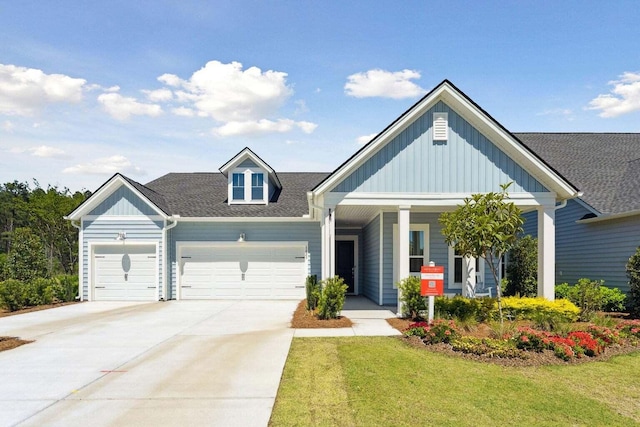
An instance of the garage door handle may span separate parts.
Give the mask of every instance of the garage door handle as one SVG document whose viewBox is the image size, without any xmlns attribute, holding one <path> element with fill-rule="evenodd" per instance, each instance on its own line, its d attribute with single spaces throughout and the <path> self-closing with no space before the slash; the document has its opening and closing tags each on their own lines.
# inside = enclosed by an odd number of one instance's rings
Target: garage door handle
<svg viewBox="0 0 640 427">
<path fill-rule="evenodd" d="M 146 288 L 150 289 L 154 289 L 157 287 L 155 286 L 149 286 Z"/>
<path fill-rule="evenodd" d="M 96 289 L 103 289 L 106 287 L 104 286 L 95 286 Z"/>
<path fill-rule="evenodd" d="M 303 256 L 299 256 L 295 257 L 295 259 L 304 259 L 307 257 Z"/>
<path fill-rule="evenodd" d="M 184 286 L 180 286 L 183 288 L 190 288 L 193 286 L 182 285 Z"/>
<path fill-rule="evenodd" d="M 303 285 L 299 286 L 295 286 L 295 288 L 305 288 L 305 286 Z"/>
</svg>

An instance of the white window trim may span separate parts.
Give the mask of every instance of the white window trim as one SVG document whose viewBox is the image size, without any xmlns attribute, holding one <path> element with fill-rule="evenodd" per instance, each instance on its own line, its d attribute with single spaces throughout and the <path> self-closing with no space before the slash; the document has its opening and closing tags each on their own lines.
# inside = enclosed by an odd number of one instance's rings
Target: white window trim
<svg viewBox="0 0 640 427">
<path fill-rule="evenodd" d="M 228 205 L 245 204 L 268 204 L 269 194 L 269 176 L 266 170 L 256 167 L 237 167 L 228 174 Z M 233 174 L 244 174 L 244 200 L 233 200 Z M 263 199 L 252 199 L 252 174 L 263 174 Z"/>
<path fill-rule="evenodd" d="M 398 250 L 396 250 L 399 244 L 398 223 L 393 224 L 393 289 L 397 289 L 397 282 L 404 278 L 398 278 Z M 430 244 L 429 224 L 410 224 L 410 232 L 415 231 L 424 231 L 424 244 L 423 265 L 428 265 L 430 258 L 429 248 Z M 419 276 L 420 272 L 409 273 L 413 276 Z"/>
</svg>

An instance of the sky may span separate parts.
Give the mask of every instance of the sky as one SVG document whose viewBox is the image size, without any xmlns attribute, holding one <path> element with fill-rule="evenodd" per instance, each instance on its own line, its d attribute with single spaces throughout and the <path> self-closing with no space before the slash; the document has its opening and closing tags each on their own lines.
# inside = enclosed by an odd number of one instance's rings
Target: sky
<svg viewBox="0 0 640 427">
<path fill-rule="evenodd" d="M 117 171 L 143 184 L 170 172 L 214 172 L 247 145 L 277 171 L 332 171 L 444 79 L 449 80 L 512 132 L 640 132 L 640 4 L 636 1 L 347 1 L 343 0 L 303 1 L 57 1 L 0 0 L 0 183 L 19 181 L 93 192 Z"/>
</svg>

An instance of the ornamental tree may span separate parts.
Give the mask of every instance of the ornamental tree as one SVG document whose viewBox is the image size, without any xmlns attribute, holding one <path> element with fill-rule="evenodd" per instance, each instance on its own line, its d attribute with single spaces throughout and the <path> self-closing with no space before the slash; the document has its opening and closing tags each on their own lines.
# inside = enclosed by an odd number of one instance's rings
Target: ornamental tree
<svg viewBox="0 0 640 427">
<path fill-rule="evenodd" d="M 524 222 L 521 210 L 512 202 L 507 202 L 508 196 L 507 190 L 511 183 L 501 185 L 501 191 L 481 194 L 474 194 L 469 198 L 464 198 L 464 204 L 458 206 L 455 211 L 442 213 L 439 220 L 443 227 L 442 232 L 448 245 L 454 247 L 463 257 L 484 258 L 495 280 L 498 306 L 501 324 L 503 322 L 501 298 L 502 291 L 499 276 L 499 264 L 501 259 L 513 246 L 517 239 L 517 235 L 523 231 L 522 226 Z"/>
</svg>

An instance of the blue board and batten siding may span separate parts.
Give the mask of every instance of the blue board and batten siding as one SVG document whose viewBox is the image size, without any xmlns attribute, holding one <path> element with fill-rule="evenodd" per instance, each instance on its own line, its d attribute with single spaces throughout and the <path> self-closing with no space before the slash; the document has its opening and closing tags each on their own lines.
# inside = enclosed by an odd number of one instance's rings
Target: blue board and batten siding
<svg viewBox="0 0 640 427">
<path fill-rule="evenodd" d="M 177 273 L 177 264 L 176 242 L 236 242 L 240 233 L 244 233 L 246 241 L 251 242 L 307 242 L 310 259 L 310 265 L 309 274 L 321 276 L 321 235 L 319 222 L 293 222 L 289 223 L 279 222 L 270 223 L 266 222 L 230 222 L 226 223 L 212 222 L 205 223 L 183 222 L 168 231 L 168 252 L 171 284 L 168 290 L 168 299 L 176 299 Z"/>
<path fill-rule="evenodd" d="M 333 192 L 383 192 L 474 193 L 500 190 L 500 184 L 513 182 L 509 192 L 547 192 L 546 188 L 463 118 L 445 104 L 440 101 L 388 143 L 357 169 L 334 187 Z M 431 131 L 434 112 L 448 112 L 449 136 L 447 141 L 433 141 Z"/>
<path fill-rule="evenodd" d="M 121 186 L 110 195 L 94 209 L 89 215 L 125 216 L 150 216 L 159 214 L 147 203 L 138 197 L 135 193 L 125 186 Z"/>
<path fill-rule="evenodd" d="M 363 287 L 360 293 L 375 302 L 379 304 L 380 291 L 379 287 L 380 279 L 380 224 L 381 216 L 378 215 L 363 228 L 363 258 L 364 264 L 361 268 L 363 279 Z"/>
<path fill-rule="evenodd" d="M 556 283 L 566 283 L 574 284 L 581 278 L 588 278 L 594 280 L 604 280 L 606 286 L 619 288 L 622 292 L 628 292 L 628 279 L 626 275 L 626 263 L 640 245 L 640 215 L 633 216 L 605 221 L 585 223 L 577 223 L 584 215 L 592 212 L 576 201 L 570 200 L 566 207 L 556 211 Z M 524 226 L 526 234 L 537 236 L 537 215 L 533 212 L 524 215 L 526 221 Z"/>
</svg>

